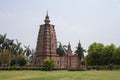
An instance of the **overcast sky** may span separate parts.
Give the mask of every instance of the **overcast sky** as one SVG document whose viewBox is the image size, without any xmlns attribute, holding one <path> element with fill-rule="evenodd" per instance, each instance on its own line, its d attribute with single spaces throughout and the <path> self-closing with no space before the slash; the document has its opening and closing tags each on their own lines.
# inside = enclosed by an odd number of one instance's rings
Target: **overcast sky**
<svg viewBox="0 0 120 80">
<path fill-rule="evenodd" d="M 88 47 L 91 43 L 96 42 L 100 42 L 106 45 L 113 43 L 118 46 L 120 45 L 120 0 L 0 0 L 0 34 L 2 34 L 7 33 L 7 37 L 11 39 L 18 39 L 20 43 L 21 41 L 23 46 L 25 45 L 29 45 L 32 47 L 31 48 L 35 49 L 39 29 L 39 25 L 44 23 L 44 19 L 46 14 L 47 9 L 48 10 L 51 22 L 51 24 L 55 25 L 56 34 L 57 36 L 57 40 L 62 42 L 62 43 L 67 45 L 70 40 L 73 51 L 74 51 L 80 39 L 81 45 L 82 45 L 84 49 L 88 49 Z"/>
</svg>

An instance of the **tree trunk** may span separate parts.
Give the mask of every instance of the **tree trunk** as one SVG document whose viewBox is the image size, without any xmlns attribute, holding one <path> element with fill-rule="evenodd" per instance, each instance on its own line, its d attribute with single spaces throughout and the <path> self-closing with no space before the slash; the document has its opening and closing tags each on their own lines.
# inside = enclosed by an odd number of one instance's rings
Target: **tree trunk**
<svg viewBox="0 0 120 80">
<path fill-rule="evenodd" d="M 9 66 L 8 66 L 10 69 L 11 65 L 11 52 L 9 52 L 9 60 L 8 58 L 9 62 L 8 60 L 9 64 L 8 62 Z"/>
<path fill-rule="evenodd" d="M 80 69 L 81 63 L 80 64 L 81 60 L 79 57 L 78 64 L 78 69 Z"/>
<path fill-rule="evenodd" d="M 62 57 L 60 55 L 60 68 L 62 68 Z"/>
<path fill-rule="evenodd" d="M 2 55 L 1 60 L 2 64 L 1 67 L 4 67 L 4 49 L 2 49 Z"/>
<path fill-rule="evenodd" d="M 18 65 L 18 53 L 16 56 L 16 60 L 15 63 L 17 67 Z"/>
</svg>

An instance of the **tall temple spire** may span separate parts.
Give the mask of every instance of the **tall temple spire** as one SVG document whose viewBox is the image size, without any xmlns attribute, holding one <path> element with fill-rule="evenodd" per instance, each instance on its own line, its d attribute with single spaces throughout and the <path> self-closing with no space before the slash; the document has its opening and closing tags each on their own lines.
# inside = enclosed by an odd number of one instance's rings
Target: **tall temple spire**
<svg viewBox="0 0 120 80">
<path fill-rule="evenodd" d="M 35 64 L 37 66 L 43 66 L 44 59 L 51 59 L 55 60 L 56 58 L 53 57 L 57 56 L 56 51 L 57 45 L 57 41 L 56 34 L 54 26 L 55 28 L 55 26 L 51 24 L 49 24 L 50 20 L 49 19 L 48 12 L 46 12 L 45 21 L 44 19 L 45 23 L 45 24 L 40 25 L 40 27 L 38 35 L 37 43 L 36 47 Z"/>
<path fill-rule="evenodd" d="M 69 40 L 68 48 L 71 48 L 70 42 Z"/>
<path fill-rule="evenodd" d="M 49 24 L 50 20 L 49 19 L 48 12 L 47 10 L 46 14 L 44 22 L 45 20 L 45 24 Z"/>
<path fill-rule="evenodd" d="M 69 41 L 68 48 L 68 54 L 72 54 L 72 52 L 70 43 Z"/>
</svg>

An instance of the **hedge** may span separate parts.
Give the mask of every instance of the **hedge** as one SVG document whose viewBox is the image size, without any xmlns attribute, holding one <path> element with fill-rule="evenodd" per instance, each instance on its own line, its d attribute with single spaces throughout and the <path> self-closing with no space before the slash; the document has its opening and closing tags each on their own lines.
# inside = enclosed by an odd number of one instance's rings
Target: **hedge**
<svg viewBox="0 0 120 80">
<path fill-rule="evenodd" d="M 10 68 L 6 67 L 2 67 L 4 68 L 0 68 L 0 70 L 42 70 L 42 71 L 46 69 L 43 67 L 12 67 Z M 65 68 L 52 68 L 52 70 L 68 70 Z"/>
</svg>

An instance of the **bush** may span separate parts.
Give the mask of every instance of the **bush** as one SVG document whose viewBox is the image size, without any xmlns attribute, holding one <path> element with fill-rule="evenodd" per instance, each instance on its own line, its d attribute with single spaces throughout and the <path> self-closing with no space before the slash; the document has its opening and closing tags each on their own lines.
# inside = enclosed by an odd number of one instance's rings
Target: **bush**
<svg viewBox="0 0 120 80">
<path fill-rule="evenodd" d="M 25 57 L 21 55 L 19 56 L 18 57 L 17 64 L 20 66 L 24 66 L 26 63 Z"/>
<path fill-rule="evenodd" d="M 112 68 L 115 69 L 120 69 L 120 65 L 113 65 Z"/>
<path fill-rule="evenodd" d="M 0 66 L 2 66 L 1 57 L 1 52 L 0 55 Z"/>
<path fill-rule="evenodd" d="M 43 62 L 43 66 L 46 68 L 44 69 L 48 71 L 52 70 L 52 69 L 55 65 L 55 61 L 50 59 L 45 59 Z"/>
<path fill-rule="evenodd" d="M 11 61 L 11 66 L 15 66 L 16 59 L 14 57 Z"/>
<path fill-rule="evenodd" d="M 72 68 L 68 68 L 68 71 L 86 71 L 82 69 Z"/>
<path fill-rule="evenodd" d="M 11 60 L 11 65 L 14 67 L 23 66 L 27 63 L 25 59 L 24 55 L 19 55 L 16 59 L 16 57 Z"/>
</svg>

